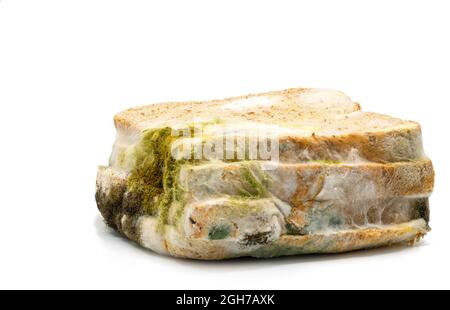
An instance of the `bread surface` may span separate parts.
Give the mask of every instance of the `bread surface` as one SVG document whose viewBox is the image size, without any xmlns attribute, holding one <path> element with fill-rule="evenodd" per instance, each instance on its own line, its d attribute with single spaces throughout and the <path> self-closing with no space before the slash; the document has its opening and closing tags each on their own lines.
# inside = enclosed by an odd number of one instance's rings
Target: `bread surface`
<svg viewBox="0 0 450 310">
<path fill-rule="evenodd" d="M 108 167 L 100 167 L 98 172 L 96 198 L 98 207 L 107 224 L 142 246 L 163 254 L 196 259 L 221 259 L 243 256 L 266 257 L 312 253 L 335 253 L 400 243 L 411 243 L 423 236 L 428 230 L 429 213 L 428 198 L 434 186 L 434 173 L 432 164 L 423 151 L 421 129 L 418 123 L 375 113 L 362 112 L 360 106 L 342 92 L 322 89 L 296 88 L 217 100 L 162 103 L 128 109 L 116 115 L 114 119 L 117 135 Z M 217 154 L 200 160 L 168 160 L 169 149 L 160 138 L 166 129 L 181 130 L 201 126 L 202 140 L 192 136 L 170 139 L 170 150 L 178 152 L 186 141 L 191 144 L 220 143 L 227 137 L 250 136 L 268 132 L 279 141 L 279 153 L 276 161 L 247 157 L 229 160 Z M 162 156 L 156 163 L 151 162 L 157 155 Z"/>
</svg>

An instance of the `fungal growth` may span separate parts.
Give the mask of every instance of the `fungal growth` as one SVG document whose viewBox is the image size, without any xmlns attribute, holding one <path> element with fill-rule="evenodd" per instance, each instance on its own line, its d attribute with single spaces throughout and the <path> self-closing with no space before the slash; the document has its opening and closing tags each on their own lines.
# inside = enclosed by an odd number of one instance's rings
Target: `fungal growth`
<svg viewBox="0 0 450 310">
<path fill-rule="evenodd" d="M 333 253 L 400 243 L 410 243 L 420 238 L 428 231 L 429 211 L 428 198 L 434 186 L 434 170 L 422 147 L 420 127 L 417 123 L 360 111 L 360 106 L 340 92 L 310 89 L 291 89 L 283 91 L 213 101 L 159 104 L 127 110 L 117 115 L 115 121 L 118 132 L 108 166 L 98 169 L 96 197 L 97 205 L 106 223 L 136 243 L 162 254 L 201 259 L 219 259 L 243 256 L 268 257 L 309 253 Z"/>
</svg>

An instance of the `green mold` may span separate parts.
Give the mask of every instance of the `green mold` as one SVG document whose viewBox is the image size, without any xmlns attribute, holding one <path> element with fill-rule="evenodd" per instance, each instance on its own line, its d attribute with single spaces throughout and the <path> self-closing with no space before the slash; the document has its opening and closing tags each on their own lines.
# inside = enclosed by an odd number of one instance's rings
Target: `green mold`
<svg viewBox="0 0 450 310">
<path fill-rule="evenodd" d="M 208 238 L 211 240 L 221 240 L 226 238 L 230 236 L 231 232 L 231 227 L 227 225 L 220 225 L 212 227 L 208 234 Z"/>
<path fill-rule="evenodd" d="M 260 168 L 259 164 L 254 164 L 247 162 L 242 164 L 242 168 L 240 170 L 240 174 L 243 186 L 243 187 L 238 189 L 239 195 L 245 198 L 259 199 L 268 197 L 268 192 L 267 188 L 271 180 L 269 176 Z"/>
<path fill-rule="evenodd" d="M 134 151 L 135 165 L 131 172 L 127 182 L 128 191 L 140 199 L 140 211 L 145 214 L 154 216 L 158 215 L 162 226 L 167 223 L 168 212 L 172 201 L 182 198 L 177 182 L 177 177 L 179 170 L 179 166 L 184 162 L 175 160 L 171 155 L 171 145 L 176 138 L 172 134 L 172 129 L 167 127 L 145 131 L 141 141 Z"/>
</svg>

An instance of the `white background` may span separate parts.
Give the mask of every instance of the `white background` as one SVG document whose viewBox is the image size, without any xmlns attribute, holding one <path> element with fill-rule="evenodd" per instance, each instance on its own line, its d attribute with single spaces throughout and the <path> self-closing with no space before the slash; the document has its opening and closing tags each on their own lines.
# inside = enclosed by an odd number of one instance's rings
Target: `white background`
<svg viewBox="0 0 450 310">
<path fill-rule="evenodd" d="M 0 163 L 0 288 L 87 288 L 204 289 L 399 288 L 450 288 L 449 195 L 450 69 L 450 1 L 194 1 L 18 1 L 3 0 L 0 4 Z M 96 165 L 107 163 L 115 133 L 112 120 L 114 114 L 128 107 L 156 102 L 219 98 L 289 87 L 316 87 L 340 89 L 362 104 L 363 109 L 419 121 L 423 127 L 424 145 L 436 169 L 436 186 L 431 201 L 432 231 L 419 246 L 411 248 L 393 248 L 338 255 L 293 257 L 267 260 L 243 259 L 220 262 L 200 262 L 163 257 L 141 249 L 121 238 L 102 223 L 94 199 Z"/>
</svg>

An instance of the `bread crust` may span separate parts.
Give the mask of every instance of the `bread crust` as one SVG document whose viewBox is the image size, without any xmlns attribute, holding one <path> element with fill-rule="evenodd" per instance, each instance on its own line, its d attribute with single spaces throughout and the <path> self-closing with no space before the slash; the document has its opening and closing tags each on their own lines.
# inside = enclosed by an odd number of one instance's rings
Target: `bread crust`
<svg viewBox="0 0 450 310">
<path fill-rule="evenodd" d="M 188 119 L 212 118 L 226 115 L 228 119 L 262 122 L 289 122 L 294 115 L 298 118 L 323 118 L 327 116 L 349 114 L 360 110 L 360 104 L 351 101 L 344 93 L 336 91 L 306 88 L 291 88 L 284 90 L 245 95 L 213 100 L 159 103 L 131 108 L 117 114 L 114 118 L 115 125 L 118 130 L 140 130 L 151 127 L 151 123 L 161 123 L 161 121 L 176 122 L 182 122 Z M 327 105 L 323 101 L 328 101 L 332 103 Z M 255 104 L 261 102 L 262 104 Z"/>
<path fill-rule="evenodd" d="M 141 237 L 135 241 L 140 245 L 161 254 L 198 260 L 219 260 L 250 256 L 258 258 L 266 258 L 289 255 L 310 254 L 340 253 L 392 245 L 397 244 L 412 245 L 419 240 L 429 231 L 429 227 L 423 219 L 414 220 L 406 223 L 348 230 L 323 234 L 315 234 L 299 236 L 295 235 L 283 235 L 279 239 L 268 244 L 244 248 L 238 242 L 221 240 L 213 241 L 202 239 L 191 239 L 184 236 L 172 226 L 167 226 L 162 234 L 157 227 L 157 219 L 149 216 L 143 216 L 134 222 L 139 223 L 136 229 L 140 231 Z"/>
</svg>

